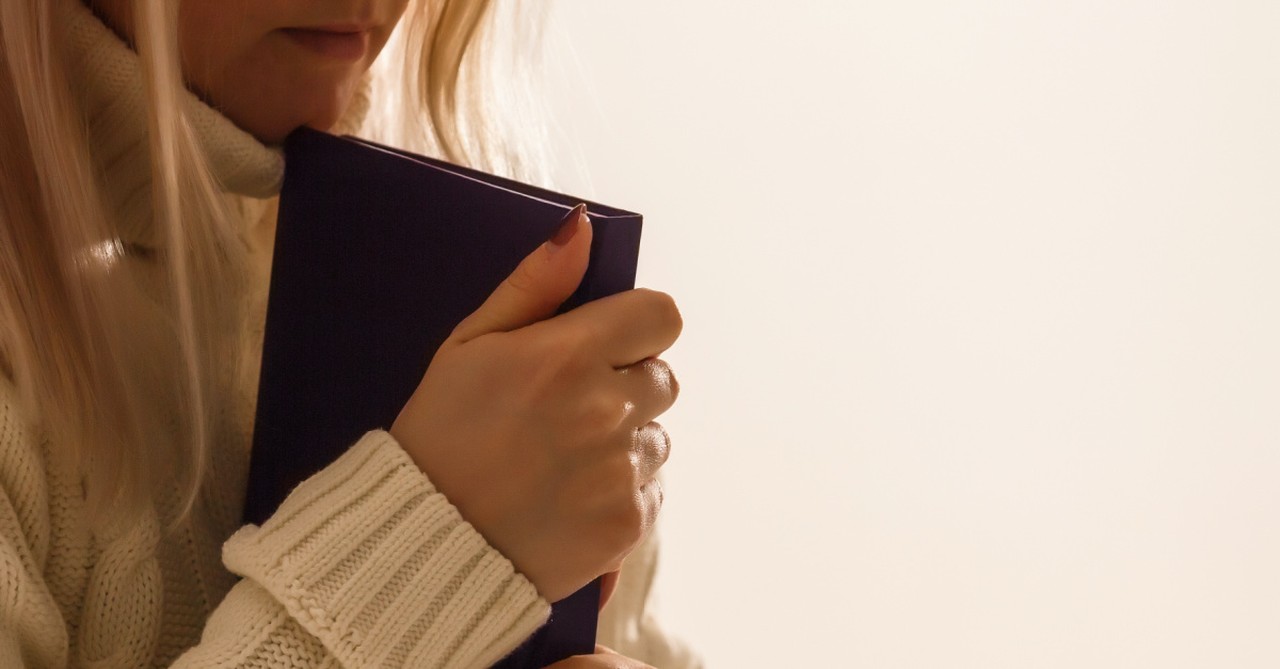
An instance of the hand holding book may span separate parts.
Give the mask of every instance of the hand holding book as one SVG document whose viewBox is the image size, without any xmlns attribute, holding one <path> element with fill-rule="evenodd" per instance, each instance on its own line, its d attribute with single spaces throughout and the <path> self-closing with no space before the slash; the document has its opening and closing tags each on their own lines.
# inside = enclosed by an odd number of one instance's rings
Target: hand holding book
<svg viewBox="0 0 1280 669">
<path fill-rule="evenodd" d="M 680 316 L 669 296 L 636 289 L 600 299 L 556 316 L 556 309 L 575 291 L 586 269 L 591 245 L 591 225 L 577 207 L 554 238 L 531 253 L 476 311 L 461 322 L 437 351 L 422 380 L 389 431 L 472 525 L 525 575 L 550 602 L 565 598 L 605 572 L 613 571 L 650 530 L 663 500 L 655 472 L 666 460 L 669 446 L 665 432 L 652 420 L 672 405 L 678 389 L 666 364 L 655 358 L 673 343 L 681 330 Z"/>
<path fill-rule="evenodd" d="M 680 324 L 668 297 L 633 289 L 641 230 L 640 215 L 597 203 L 587 206 L 591 218 L 564 229 L 558 248 L 548 242 L 580 199 L 349 137 L 335 137 L 304 128 L 292 134 L 285 146 L 287 166 L 277 226 L 244 522 L 263 524 L 294 487 L 332 463 L 366 432 L 392 425 L 430 477 L 481 533 L 517 565 L 553 605 L 548 622 L 494 667 L 506 669 L 542 668 L 566 657 L 592 653 L 597 612 L 616 581 L 608 575 L 555 602 L 577 585 L 614 567 L 651 520 L 661 493 L 649 480 L 666 455 L 666 435 L 650 420 L 670 403 L 675 386 L 664 364 L 648 358 L 669 346 Z M 616 407 L 632 403 L 625 416 Z"/>
</svg>

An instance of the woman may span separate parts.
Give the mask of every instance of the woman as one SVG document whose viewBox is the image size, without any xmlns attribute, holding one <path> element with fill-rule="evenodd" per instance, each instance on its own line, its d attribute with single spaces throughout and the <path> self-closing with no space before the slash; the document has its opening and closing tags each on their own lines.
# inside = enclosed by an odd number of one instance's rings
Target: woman
<svg viewBox="0 0 1280 669">
<path fill-rule="evenodd" d="M 592 230 L 585 216 L 575 215 L 452 335 L 390 430 L 369 432 L 336 462 L 299 486 L 267 523 L 239 528 L 275 208 L 283 167 L 276 143 L 300 125 L 343 132 L 360 130 L 375 98 L 366 73 L 403 17 L 405 61 L 405 110 L 393 130 L 451 158 L 524 176 L 479 120 L 458 112 L 465 73 L 488 10 L 485 2 L 382 0 L 183 0 L 87 0 L 8 0 L 0 6 L 0 538 L 0 667 L 355 667 L 487 666 L 544 623 L 552 602 L 630 559 L 602 625 L 602 638 L 637 660 L 606 651 L 561 662 L 556 667 L 689 666 L 694 660 L 656 632 L 642 610 L 654 553 L 644 543 L 662 498 L 655 476 L 668 453 L 667 437 L 653 420 L 675 400 L 675 382 L 657 356 L 676 339 L 681 323 L 667 296 L 634 290 L 552 319 L 584 270 Z"/>
</svg>

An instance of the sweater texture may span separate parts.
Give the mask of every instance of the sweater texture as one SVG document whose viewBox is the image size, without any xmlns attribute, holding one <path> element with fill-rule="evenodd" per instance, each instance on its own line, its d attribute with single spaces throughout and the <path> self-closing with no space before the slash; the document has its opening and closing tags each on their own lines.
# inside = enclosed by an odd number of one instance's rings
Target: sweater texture
<svg viewBox="0 0 1280 669">
<path fill-rule="evenodd" d="M 141 515 L 89 526 L 78 467 L 28 421 L 11 380 L 0 373 L 0 667 L 5 669 L 120 668 L 485 667 L 501 658 L 545 622 L 551 608 L 531 584 L 461 516 L 385 430 L 370 431 L 335 462 L 301 484 L 262 526 L 240 526 L 249 455 L 276 196 L 283 177 L 283 158 L 188 92 L 183 101 L 215 175 L 239 216 L 232 222 L 250 250 L 255 267 L 243 340 L 252 363 L 240 377 L 233 410 L 220 415 L 208 489 L 187 520 L 170 533 L 164 530 L 181 491 L 156 490 L 153 505 Z M 144 90 L 137 56 L 80 3 L 71 3 L 68 29 L 73 74 L 109 205 L 119 214 L 121 242 L 153 248 L 160 239 L 152 220 Z M 644 608 L 652 580 L 656 548 L 649 540 L 629 560 L 614 599 L 601 616 L 600 642 L 661 667 L 692 667 L 698 664 L 680 644 L 662 634 Z M 370 100 L 367 80 L 336 131 L 356 131 Z"/>
</svg>

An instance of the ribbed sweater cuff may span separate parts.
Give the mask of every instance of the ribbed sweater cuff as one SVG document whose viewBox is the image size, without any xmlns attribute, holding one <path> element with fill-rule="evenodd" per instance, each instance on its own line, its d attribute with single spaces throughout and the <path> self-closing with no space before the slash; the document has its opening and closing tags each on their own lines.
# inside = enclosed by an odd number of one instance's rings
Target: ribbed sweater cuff
<svg viewBox="0 0 1280 669">
<path fill-rule="evenodd" d="M 550 606 L 504 556 L 490 546 L 431 483 L 387 432 L 370 431 L 338 460 L 298 486 L 261 527 L 246 525 L 223 546 L 224 563 L 231 571 L 259 583 L 308 631 L 322 642 L 345 667 L 398 667 L 487 666 L 507 653 L 548 619 Z"/>
</svg>

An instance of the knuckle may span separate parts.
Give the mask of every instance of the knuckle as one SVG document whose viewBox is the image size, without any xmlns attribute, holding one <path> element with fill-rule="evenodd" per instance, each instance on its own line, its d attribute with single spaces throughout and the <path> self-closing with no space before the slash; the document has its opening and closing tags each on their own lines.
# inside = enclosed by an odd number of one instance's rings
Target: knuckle
<svg viewBox="0 0 1280 669">
<path fill-rule="evenodd" d="M 683 319 L 674 299 L 669 294 L 658 291 L 647 290 L 647 296 L 652 312 L 652 317 L 666 329 L 678 336 L 683 327 Z"/>
<path fill-rule="evenodd" d="M 681 388 L 678 380 L 672 369 L 668 365 L 667 370 L 668 391 L 670 394 L 670 399 L 673 404 L 679 397 Z"/>
<path fill-rule="evenodd" d="M 634 484 L 632 478 L 627 485 L 616 486 L 617 495 L 613 499 L 607 518 L 608 531 L 604 535 L 609 537 L 613 548 L 620 556 L 624 556 L 637 545 L 644 535 L 648 522 L 651 504 L 646 500 L 647 495 L 644 488 Z"/>
<path fill-rule="evenodd" d="M 634 494 L 626 507 L 625 511 L 620 510 L 617 517 L 618 527 L 617 540 L 622 548 L 624 554 L 629 554 L 644 541 L 650 530 L 655 525 L 664 499 L 661 485 L 656 478 L 650 480 Z"/>
<path fill-rule="evenodd" d="M 654 479 L 652 483 L 654 492 L 654 503 L 652 509 L 652 514 L 650 518 L 651 523 L 655 520 L 665 500 L 665 490 L 660 480 Z"/>
<path fill-rule="evenodd" d="M 669 460 L 671 449 L 671 441 L 668 433 L 658 422 L 650 422 L 650 429 L 655 433 L 652 442 L 651 450 L 653 461 L 657 463 L 659 467 L 663 465 Z"/>
<path fill-rule="evenodd" d="M 629 549 L 639 543 L 643 536 L 648 515 L 641 497 L 637 495 L 630 498 L 626 504 L 620 506 L 614 517 L 614 523 L 617 530 L 618 544 L 625 549 Z"/>
<path fill-rule="evenodd" d="M 642 363 L 652 380 L 654 388 L 658 389 L 670 403 L 674 403 L 679 394 L 679 384 L 669 364 L 658 358 L 649 358 Z"/>
</svg>

